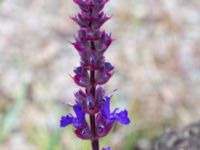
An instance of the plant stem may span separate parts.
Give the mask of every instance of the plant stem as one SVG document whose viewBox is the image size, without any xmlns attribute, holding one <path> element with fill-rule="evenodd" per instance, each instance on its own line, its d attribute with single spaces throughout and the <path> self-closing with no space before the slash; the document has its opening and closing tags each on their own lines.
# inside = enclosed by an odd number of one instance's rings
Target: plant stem
<svg viewBox="0 0 200 150">
<path fill-rule="evenodd" d="M 90 115 L 90 120 L 91 130 L 93 137 L 96 137 L 96 133 L 95 120 L 95 115 Z M 98 139 L 94 138 L 95 139 L 91 139 L 92 150 L 99 150 L 99 143 Z"/>
<path fill-rule="evenodd" d="M 99 143 L 96 132 L 96 128 L 95 113 L 94 115 L 90 115 L 90 126 L 92 134 L 92 136 L 93 136 L 91 140 L 92 150 L 99 150 Z M 91 70 L 93 71 L 90 71 L 90 81 L 92 86 L 90 91 L 93 97 L 93 100 L 95 100 L 96 89 L 95 80 L 95 71 Z M 95 51 L 96 47 L 95 49 L 95 44 L 93 40 L 91 43 L 91 49 Z"/>
<path fill-rule="evenodd" d="M 92 146 L 92 150 L 99 150 L 99 143 L 96 132 L 96 127 L 95 114 L 91 115 L 90 116 L 90 126 L 92 134 L 91 144 Z M 90 91 L 93 97 L 94 102 L 95 100 L 96 91 L 95 78 L 95 71 L 91 70 L 90 73 L 90 77 L 91 87 Z M 97 50 L 96 49 L 94 41 L 91 41 L 91 50 L 93 51 Z M 92 30 L 92 22 L 89 22 L 89 26 Z M 92 9 L 90 9 L 90 13 L 92 14 Z"/>
<path fill-rule="evenodd" d="M 92 136 L 91 142 L 92 146 L 92 150 L 99 150 L 99 142 L 97 138 L 96 132 L 96 128 L 95 113 L 94 115 L 90 115 L 90 126 L 92 134 L 93 138 Z M 91 91 L 93 98 L 94 100 L 95 98 L 95 89 L 96 91 L 95 82 L 95 71 L 90 71 L 90 79 L 92 86 L 90 93 Z"/>
</svg>

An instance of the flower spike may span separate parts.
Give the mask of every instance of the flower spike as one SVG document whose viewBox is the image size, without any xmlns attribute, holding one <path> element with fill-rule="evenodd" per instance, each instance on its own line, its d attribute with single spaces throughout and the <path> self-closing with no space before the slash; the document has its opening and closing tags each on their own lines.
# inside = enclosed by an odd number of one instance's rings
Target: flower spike
<svg viewBox="0 0 200 150">
<path fill-rule="evenodd" d="M 78 138 L 87 139 L 91 141 L 92 150 L 99 150 L 99 139 L 107 135 L 111 131 L 112 127 L 115 122 L 119 122 L 124 125 L 130 124 L 130 120 L 128 116 L 128 111 L 125 109 L 121 111 L 117 108 L 110 112 L 110 104 L 111 96 L 106 96 L 105 89 L 101 86 L 109 81 L 113 74 L 114 66 L 110 62 L 106 61 L 104 54 L 107 50 L 113 41 L 112 35 L 100 29 L 104 23 L 112 17 L 107 16 L 103 11 L 105 4 L 110 0 L 72 0 L 77 4 L 81 10 L 78 14 L 70 18 L 77 23 L 80 27 L 75 37 L 75 41 L 71 43 L 77 51 L 80 57 L 80 65 L 74 69 L 74 74 L 72 77 L 73 81 L 81 88 L 76 92 L 74 93 L 75 99 L 75 105 L 74 103 L 73 108 L 75 115 L 70 114 L 61 117 L 60 122 L 60 127 L 64 128 L 65 127 L 71 125 L 76 129 L 74 131 Z M 111 147 L 105 147 L 107 148 L 102 148 L 102 150 L 111 150 Z M 90 121 L 86 121 L 86 115 L 90 116 L 89 117 Z"/>
</svg>

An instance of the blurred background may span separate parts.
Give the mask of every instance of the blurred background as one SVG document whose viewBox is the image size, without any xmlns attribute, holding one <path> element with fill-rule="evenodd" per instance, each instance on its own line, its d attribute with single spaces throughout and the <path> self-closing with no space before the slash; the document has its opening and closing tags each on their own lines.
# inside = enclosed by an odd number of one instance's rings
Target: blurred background
<svg viewBox="0 0 200 150">
<path fill-rule="evenodd" d="M 102 27 L 107 31 L 111 32 L 115 40 L 107 52 L 106 55 L 107 60 L 111 61 L 116 67 L 114 76 L 106 86 L 107 94 L 117 88 L 118 90 L 112 100 L 112 107 L 127 108 L 129 112 L 132 122 L 128 127 L 116 124 L 111 134 L 101 140 L 101 146 L 111 145 L 114 150 L 135 150 L 142 146 L 151 147 L 153 142 L 168 128 L 181 127 L 187 124 L 200 120 L 200 44 L 200 0 L 111 0 L 105 8 L 105 12 L 113 18 Z M 68 42 L 73 40 L 78 27 L 69 17 L 74 15 L 79 11 L 78 7 L 69 0 L 0 0 L 0 150 L 90 150 L 90 142 L 77 139 L 73 133 L 71 126 L 64 129 L 59 128 L 59 121 L 61 116 L 71 112 L 71 108 L 66 105 L 66 103 L 73 103 L 74 99 L 73 93 L 78 88 L 73 82 L 70 76 L 73 72 L 74 67 L 79 64 L 79 57 L 74 49 Z"/>
</svg>

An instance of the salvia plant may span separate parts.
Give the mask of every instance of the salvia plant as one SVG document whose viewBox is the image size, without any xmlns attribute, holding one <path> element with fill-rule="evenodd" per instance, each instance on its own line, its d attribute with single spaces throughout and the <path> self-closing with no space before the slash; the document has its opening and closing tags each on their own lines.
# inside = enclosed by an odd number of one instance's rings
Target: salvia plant
<svg viewBox="0 0 200 150">
<path fill-rule="evenodd" d="M 69 125 L 73 125 L 75 134 L 78 138 L 91 141 L 92 150 L 99 150 L 99 139 L 107 135 L 111 131 L 112 127 L 115 122 L 120 122 L 121 124 L 128 125 L 130 121 L 127 110 L 120 111 L 116 107 L 113 112 L 110 109 L 110 103 L 112 95 L 106 95 L 103 86 L 112 76 L 114 67 L 110 62 L 105 61 L 104 53 L 111 44 L 113 40 L 112 41 L 111 35 L 101 30 L 101 26 L 108 20 L 111 19 L 103 11 L 103 9 L 108 0 L 73 0 L 80 8 L 82 11 L 72 18 L 80 27 L 74 42 L 72 44 L 78 52 L 80 56 L 80 65 L 74 69 L 74 74 L 73 79 L 76 84 L 81 87 L 75 94 L 75 105 L 74 103 L 73 108 L 75 115 L 70 114 L 61 117 L 60 123 L 60 127 L 65 127 Z M 102 148 L 102 150 L 111 150 L 111 147 L 105 147 L 107 148 Z M 86 119 L 86 115 L 88 115 L 90 119 Z"/>
</svg>

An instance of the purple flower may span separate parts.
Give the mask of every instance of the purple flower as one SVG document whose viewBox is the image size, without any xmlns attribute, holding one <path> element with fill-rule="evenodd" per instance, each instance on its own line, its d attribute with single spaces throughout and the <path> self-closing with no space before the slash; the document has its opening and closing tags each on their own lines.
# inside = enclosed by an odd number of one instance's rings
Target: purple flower
<svg viewBox="0 0 200 150">
<path fill-rule="evenodd" d="M 102 150 L 111 150 L 111 149 L 110 145 L 109 147 L 102 148 Z"/>
<path fill-rule="evenodd" d="M 99 137 L 102 137 L 107 135 L 111 129 L 114 122 L 118 121 L 119 122 L 122 124 L 127 125 L 130 123 L 130 119 L 128 118 L 128 114 L 127 110 L 122 110 L 124 111 L 116 112 L 120 109 L 116 108 L 111 114 L 110 109 L 110 97 L 107 96 L 103 99 L 105 100 L 100 112 L 98 114 L 96 119 L 97 121 L 97 129 Z"/>
<path fill-rule="evenodd" d="M 85 119 L 85 112 L 83 112 L 81 107 L 78 105 L 74 105 L 73 107 L 75 114 L 76 112 L 76 117 L 75 117 L 71 114 L 64 116 L 61 117 L 60 124 L 61 127 L 65 127 L 71 124 L 75 125 L 73 126 L 77 128 L 81 127 Z"/>
<path fill-rule="evenodd" d="M 105 84 L 107 81 L 108 83 L 108 81 L 112 75 L 111 71 L 115 68 L 108 62 L 105 62 L 101 68 L 101 69 L 98 70 L 96 76 L 95 80 L 96 78 L 96 84 L 100 84 L 98 85 Z"/>
<path fill-rule="evenodd" d="M 104 102 L 104 100 L 105 92 L 103 88 L 99 86 L 96 90 L 95 98 L 94 99 L 90 92 L 85 92 L 82 90 L 81 89 L 74 94 L 76 98 L 76 103 L 81 106 L 86 113 L 90 114 L 94 114 L 98 112 L 101 108 Z"/>
<path fill-rule="evenodd" d="M 89 75 L 87 71 L 88 70 L 86 70 L 82 67 L 77 67 L 74 71 L 75 73 L 74 80 L 76 84 L 82 87 L 88 87 L 90 83 L 89 79 Z"/>
<path fill-rule="evenodd" d="M 106 96 L 108 97 L 105 97 L 105 103 L 101 110 L 101 112 L 104 118 L 105 117 L 107 120 L 107 122 L 111 122 L 118 121 L 122 124 L 127 125 L 130 123 L 130 119 L 128 117 L 128 113 L 126 109 L 122 111 L 121 110 L 118 114 L 117 112 L 119 109 L 120 108 L 116 108 L 111 114 L 110 111 L 110 97 Z"/>
<path fill-rule="evenodd" d="M 81 138 L 82 139 L 89 139 L 91 135 L 90 134 L 90 130 L 88 125 L 85 119 L 85 113 L 79 105 L 75 105 L 74 104 L 73 109 L 76 115 L 76 117 L 75 117 L 71 114 L 64 116 L 61 117 L 60 123 L 60 127 L 65 127 L 71 124 L 76 128 L 75 132 L 77 136 Z"/>
</svg>

